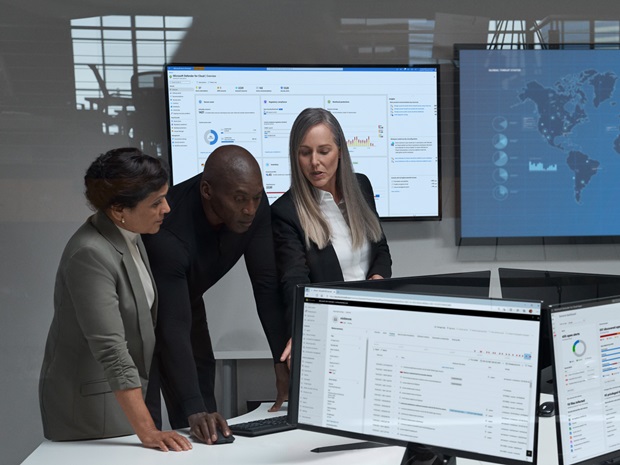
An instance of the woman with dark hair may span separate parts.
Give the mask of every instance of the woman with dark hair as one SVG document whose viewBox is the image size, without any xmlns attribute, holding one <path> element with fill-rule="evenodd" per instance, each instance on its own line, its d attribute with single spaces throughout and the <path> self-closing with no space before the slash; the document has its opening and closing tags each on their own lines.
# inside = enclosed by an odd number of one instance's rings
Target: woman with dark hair
<svg viewBox="0 0 620 465">
<path fill-rule="evenodd" d="M 157 304 L 157 294 L 140 234 L 152 234 L 157 232 L 169 208 L 165 197 L 168 189 L 168 171 L 160 161 L 133 148 L 123 148 L 110 151 L 98 157 L 89 167 L 85 175 L 86 197 L 95 212 L 71 238 L 65 248 L 57 271 L 54 296 L 54 313 L 46 345 L 39 386 L 40 404 L 45 437 L 52 440 L 73 440 L 102 438 L 136 434 L 144 446 L 164 450 L 190 450 L 191 445 L 188 439 L 174 432 L 162 432 L 157 429 L 146 407 L 144 400 L 155 340 L 154 332 Z"/>
<path fill-rule="evenodd" d="M 344 133 L 339 123 L 332 113 L 322 108 L 307 108 L 299 114 L 292 126 L 289 143 L 289 153 L 291 173 L 291 188 L 272 205 L 272 219 L 277 261 L 285 299 L 289 313 L 293 305 L 294 289 L 297 284 L 386 278 L 391 276 L 391 258 L 388 246 L 377 215 L 372 187 L 367 177 L 354 172 Z"/>
</svg>

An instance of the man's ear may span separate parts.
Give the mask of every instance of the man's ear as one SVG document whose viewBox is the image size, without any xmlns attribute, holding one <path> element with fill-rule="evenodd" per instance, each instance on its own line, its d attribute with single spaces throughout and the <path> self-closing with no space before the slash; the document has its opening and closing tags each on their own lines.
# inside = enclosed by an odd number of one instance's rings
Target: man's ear
<svg viewBox="0 0 620 465">
<path fill-rule="evenodd" d="M 212 196 L 212 188 L 207 180 L 203 180 L 200 185 L 200 189 L 202 197 L 207 200 L 210 200 Z"/>
</svg>

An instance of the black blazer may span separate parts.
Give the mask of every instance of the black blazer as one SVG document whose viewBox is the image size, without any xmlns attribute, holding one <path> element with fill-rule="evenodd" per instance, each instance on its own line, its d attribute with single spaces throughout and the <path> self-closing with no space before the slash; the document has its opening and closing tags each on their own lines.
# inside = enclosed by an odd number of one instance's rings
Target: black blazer
<svg viewBox="0 0 620 465">
<path fill-rule="evenodd" d="M 290 192 L 286 191 L 271 207 L 272 215 L 272 223 L 276 254 L 276 258 L 288 316 L 290 321 L 294 300 L 294 290 L 297 284 L 302 284 L 341 281 L 345 280 L 335 251 L 331 244 L 320 250 L 312 243 L 310 249 L 306 248 L 304 234 Z M 385 278 L 391 277 L 391 257 L 385 236 L 378 242 L 370 244 L 371 250 L 370 266 L 366 277 L 378 274 Z M 376 207 L 371 183 L 364 174 L 356 174 L 361 189 L 365 199 L 376 214 Z"/>
</svg>

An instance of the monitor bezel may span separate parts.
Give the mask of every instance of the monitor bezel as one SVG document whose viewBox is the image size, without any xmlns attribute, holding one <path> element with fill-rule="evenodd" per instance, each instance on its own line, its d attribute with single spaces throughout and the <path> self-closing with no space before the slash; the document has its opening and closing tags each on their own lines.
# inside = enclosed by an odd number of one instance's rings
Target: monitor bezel
<svg viewBox="0 0 620 465">
<path fill-rule="evenodd" d="M 620 293 L 619 295 L 579 301 L 556 304 L 549 305 L 544 313 L 547 321 L 547 326 L 551 343 L 551 359 L 553 375 L 557 380 L 558 374 L 556 370 L 557 366 L 555 356 L 552 319 L 552 314 L 591 307 L 620 303 Z M 562 445 L 561 416 L 564 410 L 562 405 L 558 401 L 558 383 L 553 383 L 555 406 L 555 420 L 556 440 L 559 465 L 569 465 L 569 462 L 565 462 Z M 606 463 L 610 460 L 620 458 L 620 446 L 616 451 L 610 452 L 583 460 L 579 462 L 570 463 L 570 465 L 601 465 Z"/>
<path fill-rule="evenodd" d="M 337 289 L 347 291 L 363 289 L 334 285 L 322 284 L 300 284 L 295 287 L 295 301 L 292 325 L 292 335 L 291 372 L 287 421 L 299 429 L 355 439 L 405 447 L 409 447 L 415 444 L 402 440 L 323 427 L 301 423 L 298 420 L 300 373 L 299 367 L 300 363 L 299 343 L 303 328 L 303 322 L 300 318 L 303 308 L 304 293 L 306 288 L 311 288 L 331 290 Z M 452 449 L 448 447 L 424 444 L 424 446 L 445 458 L 456 457 L 499 463 L 507 465 L 537 465 L 539 449 L 538 440 L 539 422 L 538 415 L 534 415 L 533 459 L 531 462 L 483 454 L 471 451 Z M 542 321 L 542 302 L 534 300 L 524 300 L 466 296 L 403 292 L 382 289 L 375 292 L 381 293 L 435 297 L 462 298 L 466 300 L 484 300 L 498 302 L 517 302 L 541 304 L 541 313 L 538 320 L 539 324 L 539 355 L 537 365 L 540 361 L 540 348 Z M 536 380 L 535 399 L 536 405 L 540 405 L 540 370 L 536 369 Z"/>
<path fill-rule="evenodd" d="M 564 235 L 542 236 L 530 235 L 513 236 L 509 235 L 499 236 L 463 236 L 462 231 L 461 162 L 461 140 L 460 69 L 460 52 L 470 50 L 494 50 L 501 52 L 517 50 L 524 51 L 540 51 L 553 50 L 557 51 L 596 50 L 620 50 L 620 43 L 604 43 L 582 42 L 556 43 L 548 44 L 532 42 L 528 43 L 505 43 L 501 44 L 483 43 L 453 43 L 453 61 L 455 72 L 453 85 L 454 91 L 454 102 L 455 116 L 454 120 L 455 148 L 455 177 L 456 181 L 455 190 L 456 199 L 455 203 L 456 213 L 455 242 L 457 246 L 484 245 L 552 245 L 575 244 L 607 244 L 616 243 L 620 238 L 620 234 L 612 235 Z"/>
<path fill-rule="evenodd" d="M 437 113 L 436 117 L 437 151 L 437 195 L 435 199 L 437 203 L 437 215 L 413 216 L 381 216 L 380 220 L 385 222 L 400 221 L 442 221 L 442 161 L 441 114 L 440 63 L 408 64 L 397 63 L 393 64 L 321 64 L 277 63 L 222 63 L 200 62 L 172 62 L 164 64 L 164 83 L 166 110 L 166 119 L 168 162 L 171 186 L 178 184 L 174 182 L 173 152 L 171 133 L 171 124 L 168 67 L 195 67 L 218 68 L 238 68 L 242 69 L 261 68 L 286 68 L 297 69 L 301 68 L 348 69 L 384 69 L 405 68 L 409 69 L 420 68 L 434 69 L 436 77 L 436 94 Z"/>
<path fill-rule="evenodd" d="M 352 289 L 374 289 L 378 291 L 384 290 L 411 294 L 438 295 L 480 298 L 490 298 L 491 280 L 491 270 L 483 270 L 429 275 L 419 275 L 369 280 L 326 282 L 321 283 L 322 286 L 331 286 Z M 483 289 L 485 291 L 484 296 L 476 291 Z M 417 287 L 422 289 L 414 289 Z"/>
<path fill-rule="evenodd" d="M 504 290 L 513 290 L 521 288 L 553 288 L 557 289 L 567 286 L 597 286 L 597 292 L 600 292 L 600 286 L 620 285 L 620 275 L 600 273 L 592 273 L 581 271 L 571 271 L 544 269 L 499 267 L 498 272 L 501 292 L 503 297 Z M 542 299 L 543 303 L 543 307 L 547 307 L 565 305 L 575 303 L 609 299 L 615 297 L 616 294 L 605 294 L 572 301 L 564 301 L 546 302 Z M 515 297 L 508 297 L 506 298 L 512 299 Z M 517 296 L 517 301 L 521 298 Z"/>
</svg>

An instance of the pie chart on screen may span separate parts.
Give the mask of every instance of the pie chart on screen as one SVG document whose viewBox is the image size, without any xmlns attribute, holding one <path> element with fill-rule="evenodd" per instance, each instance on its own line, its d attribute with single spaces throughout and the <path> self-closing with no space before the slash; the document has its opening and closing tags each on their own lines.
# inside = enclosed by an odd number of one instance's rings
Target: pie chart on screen
<svg viewBox="0 0 620 465">
<path fill-rule="evenodd" d="M 496 151 L 493 155 L 493 163 L 497 166 L 503 166 L 507 164 L 508 160 L 508 155 L 503 151 Z"/>
<path fill-rule="evenodd" d="M 213 145 L 217 143 L 218 139 L 218 135 L 216 131 L 214 130 L 210 130 L 205 133 L 204 138 L 205 142 L 206 142 L 211 145 Z"/>
<path fill-rule="evenodd" d="M 500 133 L 501 134 L 496 134 L 493 138 L 493 145 L 496 149 L 500 150 L 505 148 L 508 144 L 508 139 L 505 135 Z"/>
<path fill-rule="evenodd" d="M 509 193 L 508 189 L 504 186 L 502 185 L 498 185 L 493 189 L 493 193 L 492 194 L 494 199 L 498 201 L 502 201 L 506 199 L 508 197 Z"/>
<path fill-rule="evenodd" d="M 506 130 L 508 126 L 508 122 L 507 122 L 506 118 L 502 117 L 503 116 L 499 116 L 494 118 L 492 123 L 494 130 L 500 132 Z"/>
</svg>

